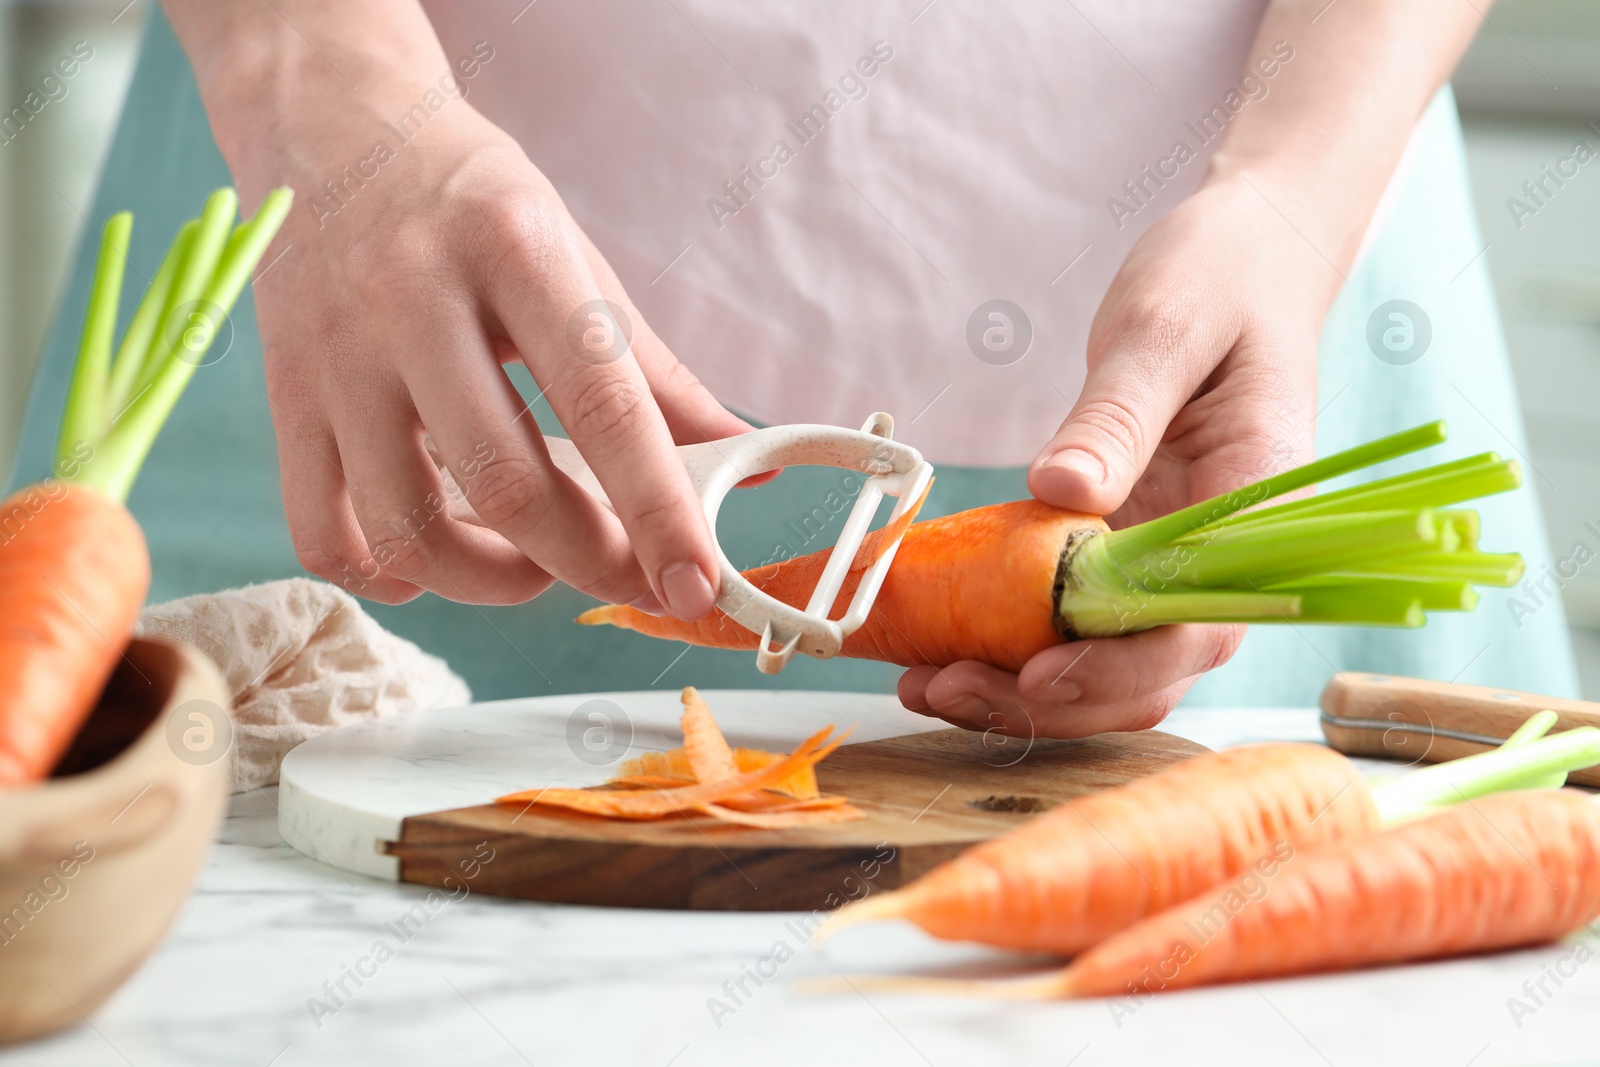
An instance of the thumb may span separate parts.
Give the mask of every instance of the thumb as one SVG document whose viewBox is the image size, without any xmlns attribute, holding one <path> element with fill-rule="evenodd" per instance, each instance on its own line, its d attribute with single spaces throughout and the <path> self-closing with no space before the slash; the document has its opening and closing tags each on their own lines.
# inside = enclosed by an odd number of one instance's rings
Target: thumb
<svg viewBox="0 0 1600 1067">
<path fill-rule="evenodd" d="M 1095 515 L 1110 515 L 1121 506 L 1144 471 L 1170 423 L 1194 388 L 1176 374 L 1152 375 L 1150 367 L 1161 365 L 1146 352 L 1124 350 L 1092 365 L 1079 398 L 1068 417 L 1031 464 L 1027 479 L 1030 491 L 1038 500 L 1055 506 Z"/>
</svg>

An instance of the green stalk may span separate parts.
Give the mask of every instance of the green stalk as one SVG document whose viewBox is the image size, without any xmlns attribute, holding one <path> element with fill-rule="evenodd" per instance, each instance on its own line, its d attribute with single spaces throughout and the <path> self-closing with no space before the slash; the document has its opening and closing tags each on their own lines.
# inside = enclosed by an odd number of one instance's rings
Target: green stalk
<svg viewBox="0 0 1600 1067">
<path fill-rule="evenodd" d="M 269 194 L 255 218 L 242 227 L 200 292 L 203 311 L 195 325 L 180 333 L 183 356 L 171 355 L 143 393 L 131 402 L 123 417 L 107 436 L 107 445 L 120 457 L 129 484 L 174 406 L 209 348 L 221 324 L 221 316 L 227 315 L 285 217 L 292 202 L 292 192 L 285 187 Z"/>
<path fill-rule="evenodd" d="M 1419 507 L 1443 507 L 1472 498 L 1471 494 L 1460 496 L 1462 479 L 1471 479 L 1509 468 L 1520 478 L 1519 468 L 1491 452 L 1433 466 L 1372 482 L 1234 515 L 1226 521 L 1230 525 L 1348 511 Z"/>
<path fill-rule="evenodd" d="M 76 452 L 80 446 L 93 441 L 107 416 L 108 399 L 106 382 L 131 233 L 132 215 L 126 211 L 111 216 L 103 230 L 77 355 L 68 391 L 68 398 L 56 447 L 54 469 L 58 472 L 72 469 Z"/>
<path fill-rule="evenodd" d="M 1439 807 L 1511 789 L 1544 788 L 1554 777 L 1600 764 L 1600 729 L 1581 727 L 1544 738 L 1435 765 L 1375 784 L 1372 793 L 1383 821 L 1390 824 L 1430 814 Z"/>
<path fill-rule="evenodd" d="M 199 224 L 194 219 L 182 226 L 173 240 L 124 335 L 111 371 L 109 389 L 112 420 L 123 410 L 132 398 L 133 386 L 145 368 L 152 342 L 181 263 L 187 255 Z"/>
<path fill-rule="evenodd" d="M 1542 710 L 1523 723 L 1499 748 L 1504 749 L 1513 749 L 1522 747 L 1545 736 L 1558 721 L 1559 716 L 1552 710 Z M 1559 788 L 1565 784 L 1567 771 L 1559 771 L 1541 779 L 1530 779 L 1524 788 Z"/>
<path fill-rule="evenodd" d="M 1324 575 L 1272 586 L 1273 591 L 1296 592 L 1306 598 L 1307 615 L 1319 597 L 1336 600 L 1372 598 L 1402 603 L 1414 601 L 1423 611 L 1471 611 L 1478 605 L 1479 596 L 1470 583 L 1463 581 Z"/>
<path fill-rule="evenodd" d="M 135 396 L 151 387 L 177 357 L 178 350 L 189 336 L 190 318 L 198 312 L 204 317 L 210 310 L 200 303 L 205 288 L 217 269 L 230 234 L 237 209 L 237 196 L 230 187 L 214 191 L 208 199 L 193 237 L 176 270 L 176 274 L 160 318 L 160 331 L 134 385 Z"/>
<path fill-rule="evenodd" d="M 1418 628 L 1425 624 L 1424 604 L 1417 598 L 1392 591 L 1357 592 L 1343 589 L 1296 590 L 1301 599 L 1301 612 L 1297 622 L 1329 624 L 1373 626 L 1400 628 Z"/>
<path fill-rule="evenodd" d="M 1161 546 L 1221 520 L 1254 504 L 1442 442 L 1447 435 L 1444 421 L 1436 421 L 1365 444 L 1263 480 L 1148 522 L 1108 534 L 1108 551 L 1119 561 L 1135 560 Z"/>
<path fill-rule="evenodd" d="M 1173 571 L 1176 582 L 1213 587 L 1249 583 L 1263 587 L 1282 581 L 1330 571 L 1365 558 L 1390 555 L 1397 550 L 1418 551 L 1440 547 L 1444 533 L 1430 511 L 1392 511 L 1288 520 L 1263 526 L 1247 526 L 1202 533 L 1198 544 L 1185 538 L 1148 565 Z"/>
<path fill-rule="evenodd" d="M 1133 527 L 1074 538 L 1063 551 L 1058 616 L 1063 632 L 1075 636 L 1106 636 L 1145 629 L 1171 621 L 1297 622 L 1409 627 L 1423 625 L 1427 611 L 1473 611 L 1480 600 L 1472 585 L 1511 585 L 1522 577 L 1520 556 L 1479 552 L 1481 518 L 1475 510 L 1453 506 L 1479 496 L 1506 491 L 1520 485 L 1520 467 L 1490 452 L 1298 500 L 1245 511 L 1272 498 L 1443 441 L 1444 423 L 1434 422 L 1375 441 Z M 1234 593 L 1258 593 L 1256 612 Z"/>
<path fill-rule="evenodd" d="M 1402 574 L 1414 578 L 1468 581 L 1478 585 L 1514 587 L 1524 574 L 1525 566 L 1521 556 L 1513 553 L 1499 554 L 1464 551 L 1453 553 L 1427 553 L 1395 560 L 1366 561 L 1351 571 L 1364 575 Z"/>
<path fill-rule="evenodd" d="M 181 228 L 124 335 L 115 366 L 110 359 L 122 270 L 107 267 L 126 252 L 132 217 L 124 213 L 110 220 L 93 284 L 83 338 L 64 414 L 57 454 L 58 469 L 73 467 L 66 480 L 94 487 L 115 500 L 124 502 L 135 476 L 163 424 L 286 215 L 293 193 L 283 188 L 269 194 L 255 218 L 233 230 L 232 223 L 238 201 L 230 188 L 211 194 L 202 217 Z M 128 389 L 132 393 L 123 411 L 112 410 L 108 401 Z M 191 307 L 200 313 L 189 323 L 177 324 L 171 316 L 178 311 L 188 317 Z M 76 449 L 87 443 L 92 455 L 82 460 Z M 162 309 L 157 319 L 150 308 Z"/>
<path fill-rule="evenodd" d="M 1545 736 L 1560 718 L 1553 710 L 1541 710 L 1527 720 L 1503 742 L 1500 749 L 1512 749 L 1522 747 Z"/>
</svg>

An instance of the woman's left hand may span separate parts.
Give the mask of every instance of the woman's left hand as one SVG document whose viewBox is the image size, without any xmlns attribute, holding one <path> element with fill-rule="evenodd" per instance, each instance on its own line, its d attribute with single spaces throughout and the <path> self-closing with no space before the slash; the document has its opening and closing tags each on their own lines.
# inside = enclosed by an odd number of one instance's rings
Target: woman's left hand
<svg viewBox="0 0 1600 1067">
<path fill-rule="evenodd" d="M 1312 458 L 1317 391 L 1317 344 L 1323 319 L 1342 280 L 1339 271 L 1265 199 L 1248 177 L 1240 175 L 1210 182 L 1154 225 L 1133 247 L 1098 310 L 1088 339 L 1086 384 L 1071 414 L 1029 468 L 1029 488 L 1039 500 L 1064 508 L 1103 515 L 1114 528 L 1135 524 L 1288 469 Z M 1243 638 L 1244 626 L 1182 624 L 1115 638 L 1098 638 L 1063 644 L 1037 654 L 1016 675 L 976 662 L 910 669 L 900 678 L 899 695 L 905 707 L 968 728 L 1021 736 L 1073 737 L 1151 727 L 1163 719 L 1198 676 L 1228 661 Z"/>
</svg>

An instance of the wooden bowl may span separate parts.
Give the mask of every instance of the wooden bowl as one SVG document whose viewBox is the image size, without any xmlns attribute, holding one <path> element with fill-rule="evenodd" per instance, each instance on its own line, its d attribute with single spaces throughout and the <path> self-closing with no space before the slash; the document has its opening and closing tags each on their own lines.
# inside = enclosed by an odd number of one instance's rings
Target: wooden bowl
<svg viewBox="0 0 1600 1067">
<path fill-rule="evenodd" d="M 51 780 L 26 788 L 0 791 L 0 1042 L 24 1039 L 76 1024 L 100 1006 L 135 970 L 160 941 L 186 899 L 218 829 L 232 782 L 230 696 L 216 668 L 199 651 L 169 642 L 134 639 L 102 695 L 102 700 Z"/>
</svg>

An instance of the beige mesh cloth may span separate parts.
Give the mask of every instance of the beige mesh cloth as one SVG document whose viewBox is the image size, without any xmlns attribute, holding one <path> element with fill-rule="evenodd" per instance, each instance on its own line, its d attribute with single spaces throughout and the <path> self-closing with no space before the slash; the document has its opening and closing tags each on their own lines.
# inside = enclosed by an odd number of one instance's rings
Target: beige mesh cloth
<svg viewBox="0 0 1600 1067">
<path fill-rule="evenodd" d="M 235 792 L 276 783 L 283 755 L 303 740 L 341 725 L 398 716 L 434 707 L 467 704 L 472 698 L 466 683 L 442 660 L 380 627 L 347 592 L 322 581 L 294 578 L 148 606 L 134 628 L 138 636 L 181 641 L 200 649 L 218 665 L 234 698 Z"/>
</svg>

